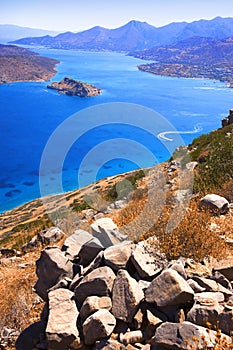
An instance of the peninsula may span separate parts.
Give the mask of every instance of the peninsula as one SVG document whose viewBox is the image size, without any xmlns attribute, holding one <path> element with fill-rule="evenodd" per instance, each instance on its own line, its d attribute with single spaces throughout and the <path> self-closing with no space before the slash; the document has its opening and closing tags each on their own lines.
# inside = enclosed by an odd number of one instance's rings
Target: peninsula
<svg viewBox="0 0 233 350">
<path fill-rule="evenodd" d="M 60 93 L 65 94 L 69 96 L 73 96 L 86 97 L 95 96 L 99 95 L 102 91 L 102 90 L 90 84 L 67 77 L 66 77 L 59 82 L 54 82 L 46 87 L 50 88 L 48 89 L 53 89 L 59 92 Z"/>
<path fill-rule="evenodd" d="M 138 58 L 146 60 L 153 60 L 153 63 L 148 63 L 138 66 L 139 70 L 152 73 L 157 75 L 166 76 L 188 78 L 198 78 L 218 80 L 226 83 L 228 87 L 233 87 L 233 81 L 232 77 L 233 73 L 233 61 L 232 57 L 233 47 L 233 37 L 225 39 L 219 39 L 198 37 L 194 37 L 170 45 L 152 48 L 152 49 L 130 54 Z"/>
<path fill-rule="evenodd" d="M 44 81 L 48 80 L 53 77 L 56 72 L 55 67 L 60 61 L 54 59 L 41 56 L 40 55 L 25 48 L 18 47 L 13 45 L 0 45 L 0 83 L 18 82 L 39 81 Z"/>
</svg>

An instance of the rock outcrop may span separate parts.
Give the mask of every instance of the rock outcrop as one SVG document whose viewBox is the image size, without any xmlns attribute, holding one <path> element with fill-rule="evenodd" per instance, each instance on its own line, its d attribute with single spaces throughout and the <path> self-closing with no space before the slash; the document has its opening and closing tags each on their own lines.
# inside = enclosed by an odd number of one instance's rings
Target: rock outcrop
<svg viewBox="0 0 233 350">
<path fill-rule="evenodd" d="M 200 200 L 199 204 L 199 208 L 202 209 L 206 209 L 210 210 L 216 214 L 225 214 L 229 209 L 229 203 L 224 197 L 214 194 L 208 194 Z"/>
<path fill-rule="evenodd" d="M 67 77 L 64 78 L 64 79 L 59 82 L 54 82 L 51 84 L 47 86 L 47 88 L 56 90 L 60 93 L 71 96 L 87 97 L 91 96 L 95 96 L 99 95 L 102 91 L 102 90 L 90 84 L 83 82 Z"/>
<path fill-rule="evenodd" d="M 222 120 L 222 127 L 223 127 L 233 124 L 233 109 L 232 109 L 230 110 L 229 111 L 229 115 L 225 118 Z"/>
<path fill-rule="evenodd" d="M 100 249 L 85 268 L 81 265 L 80 254 L 88 241 L 97 239 L 83 231 L 77 231 L 65 241 L 62 249 L 50 247 L 41 252 L 41 256 L 37 263 L 37 270 L 38 280 L 35 287 L 36 291 L 46 302 L 40 322 L 32 325 L 21 333 L 16 343 L 16 350 L 57 349 L 67 350 L 84 349 L 114 349 L 148 349 L 152 348 L 161 349 L 185 349 L 198 344 L 200 349 L 207 343 L 209 349 L 214 348 L 217 342 L 226 348 L 232 344 L 231 333 L 233 329 L 233 296 L 231 284 L 233 280 L 232 270 L 233 266 L 222 267 L 215 264 L 212 271 L 209 265 L 194 262 L 190 259 L 181 259 L 169 263 L 159 252 L 158 247 L 154 247 L 146 241 L 135 244 L 129 241 L 122 242 Z M 119 231 L 112 225 L 113 234 Z M 107 237 L 111 237 L 111 229 L 108 233 Z M 228 271 L 225 276 L 220 273 Z M 215 331 L 217 326 L 221 333 Z"/>
</svg>

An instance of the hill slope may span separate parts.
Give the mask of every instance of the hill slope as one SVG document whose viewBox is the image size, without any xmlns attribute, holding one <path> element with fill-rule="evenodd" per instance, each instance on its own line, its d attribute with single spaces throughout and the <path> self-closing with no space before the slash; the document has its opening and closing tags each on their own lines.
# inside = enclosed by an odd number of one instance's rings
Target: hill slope
<svg viewBox="0 0 233 350">
<path fill-rule="evenodd" d="M 41 56 L 27 49 L 26 49 L 11 45 L 0 45 L 0 83 L 12 82 L 23 81 L 37 81 L 48 80 L 56 73 L 55 69 L 55 65 L 59 63 L 57 60 Z"/>
</svg>

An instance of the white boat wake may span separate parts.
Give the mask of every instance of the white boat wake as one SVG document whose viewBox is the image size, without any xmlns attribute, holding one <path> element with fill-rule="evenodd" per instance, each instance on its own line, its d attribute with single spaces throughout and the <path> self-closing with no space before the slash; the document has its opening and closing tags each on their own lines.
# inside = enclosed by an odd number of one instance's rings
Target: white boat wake
<svg viewBox="0 0 233 350">
<path fill-rule="evenodd" d="M 169 137 L 165 136 L 167 135 L 174 134 L 194 134 L 198 133 L 202 131 L 202 127 L 198 124 L 196 126 L 195 124 L 194 130 L 188 131 L 168 131 L 162 132 L 157 135 L 158 138 L 164 141 L 173 141 L 173 139 Z"/>
</svg>

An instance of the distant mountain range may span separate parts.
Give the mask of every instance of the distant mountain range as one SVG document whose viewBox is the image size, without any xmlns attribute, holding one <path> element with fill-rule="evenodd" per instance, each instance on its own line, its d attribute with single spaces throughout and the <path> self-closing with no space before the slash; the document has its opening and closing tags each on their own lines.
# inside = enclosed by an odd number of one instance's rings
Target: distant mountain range
<svg viewBox="0 0 233 350">
<path fill-rule="evenodd" d="M 54 36 L 58 34 L 58 32 L 45 30 L 41 29 L 36 29 L 8 24 L 0 24 L 0 41 L 4 41 L 5 42 L 19 39 L 24 37 L 35 36 L 52 35 Z"/>
<path fill-rule="evenodd" d="M 53 37 L 49 35 L 38 37 L 28 37 L 13 42 L 15 43 L 29 45 L 40 45 L 52 48 L 61 49 L 74 49 L 95 50 L 130 51 L 150 49 L 154 47 L 168 45 L 186 39 L 193 37 L 206 37 L 218 39 L 233 37 L 233 18 L 225 18 L 217 17 L 211 20 L 201 20 L 190 23 L 185 22 L 173 23 L 157 28 L 145 22 L 132 21 L 121 27 L 114 29 L 108 29 L 97 26 L 87 30 L 78 33 L 66 32 Z"/>
</svg>

